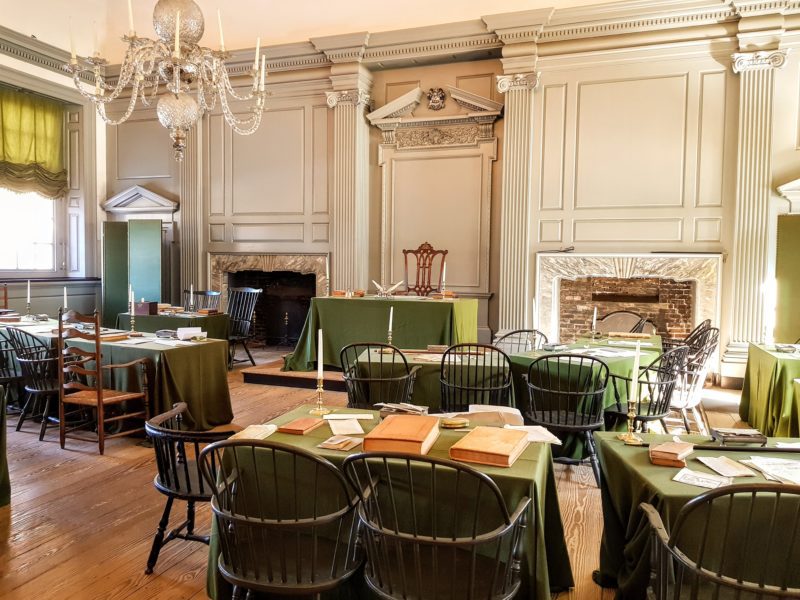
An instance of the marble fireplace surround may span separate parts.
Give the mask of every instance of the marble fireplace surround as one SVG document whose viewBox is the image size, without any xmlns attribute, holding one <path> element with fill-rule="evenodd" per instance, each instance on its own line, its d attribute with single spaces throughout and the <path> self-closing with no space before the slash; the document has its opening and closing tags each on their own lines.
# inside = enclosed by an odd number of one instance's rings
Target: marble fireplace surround
<svg viewBox="0 0 800 600">
<path fill-rule="evenodd" d="M 253 254 L 211 253 L 209 257 L 210 289 L 222 292 L 223 304 L 227 302 L 228 282 L 228 274 L 243 271 L 261 271 L 265 272 L 282 271 L 296 272 L 303 274 L 314 274 L 316 279 L 316 296 L 324 296 L 325 292 L 326 259 L 328 254 L 279 254 L 275 253 Z"/>
<path fill-rule="evenodd" d="M 681 254 L 677 253 L 548 253 L 542 252 L 536 254 L 536 289 L 534 326 L 544 332 L 550 340 L 558 340 L 560 283 L 562 279 L 576 279 L 584 277 L 602 277 L 633 278 L 637 277 L 668 278 L 680 281 L 695 281 L 695 323 L 708 318 L 717 327 L 720 321 L 722 254 L 714 253 Z"/>
</svg>

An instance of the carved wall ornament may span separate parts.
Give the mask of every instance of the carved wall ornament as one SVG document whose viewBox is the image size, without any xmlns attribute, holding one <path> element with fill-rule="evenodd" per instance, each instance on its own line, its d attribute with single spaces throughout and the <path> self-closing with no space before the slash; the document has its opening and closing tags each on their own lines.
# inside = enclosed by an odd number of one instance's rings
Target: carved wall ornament
<svg viewBox="0 0 800 600">
<path fill-rule="evenodd" d="M 539 73 L 518 73 L 511 75 L 505 75 L 497 76 L 497 88 L 500 93 L 505 93 L 513 89 L 534 89 L 537 87 L 539 80 Z"/>
<path fill-rule="evenodd" d="M 347 90 L 330 92 L 326 92 L 326 101 L 329 108 L 334 108 L 340 104 L 364 105 L 369 107 L 370 103 L 370 95 L 366 90 L 360 89 L 355 89 L 351 90 Z"/>
<path fill-rule="evenodd" d="M 479 125 L 459 125 L 446 127 L 437 127 L 422 129 L 405 129 L 397 130 L 394 137 L 398 148 L 463 145 L 475 143 L 479 136 Z"/>
<path fill-rule="evenodd" d="M 437 111 L 441 110 L 445 107 L 446 95 L 445 91 L 441 88 L 430 88 L 427 93 L 428 103 L 428 107 L 430 110 Z"/>
<path fill-rule="evenodd" d="M 779 50 L 736 53 L 732 55 L 734 73 L 739 73 L 750 70 L 768 69 L 772 68 L 779 69 L 785 65 L 788 50 L 784 49 Z"/>
</svg>

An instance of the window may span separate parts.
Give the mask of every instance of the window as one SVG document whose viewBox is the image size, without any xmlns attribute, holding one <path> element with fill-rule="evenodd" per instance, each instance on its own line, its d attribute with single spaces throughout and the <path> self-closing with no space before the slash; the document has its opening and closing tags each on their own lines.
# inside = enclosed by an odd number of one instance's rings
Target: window
<svg viewBox="0 0 800 600">
<path fill-rule="evenodd" d="M 42 196 L 34 192 L 20 194 L 0 187 L 0 264 L 0 271 L 46 271 L 51 272 L 56 270 L 56 209 L 57 201 Z"/>
</svg>

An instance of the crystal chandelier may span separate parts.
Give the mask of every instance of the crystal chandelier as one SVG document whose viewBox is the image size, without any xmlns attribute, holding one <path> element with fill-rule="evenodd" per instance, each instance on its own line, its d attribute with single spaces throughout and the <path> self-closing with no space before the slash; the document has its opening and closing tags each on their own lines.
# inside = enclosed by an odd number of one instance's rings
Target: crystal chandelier
<svg viewBox="0 0 800 600">
<path fill-rule="evenodd" d="M 225 51 L 221 20 L 218 15 L 220 34 L 220 50 L 216 51 L 199 45 L 205 26 L 202 10 L 193 0 L 159 0 L 153 11 L 153 25 L 158 39 L 138 37 L 134 31 L 131 4 L 128 0 L 129 33 L 122 38 L 128 45 L 116 85 L 107 85 L 103 72 L 107 61 L 98 54 L 81 59 L 86 65 L 80 64 L 73 48 L 67 70 L 72 74 L 75 85 L 81 94 L 94 102 L 101 117 L 108 125 L 118 125 L 130 118 L 138 98 L 147 108 L 157 101 L 156 110 L 160 123 L 170 131 L 176 160 L 183 160 L 187 133 L 205 112 L 214 110 L 218 101 L 226 122 L 237 134 L 246 135 L 254 133 L 260 124 L 265 102 L 265 57 L 260 56 L 260 38 L 257 44 L 255 58 L 251 72 L 252 83 L 245 92 L 234 90 L 223 61 L 231 55 Z M 121 97 L 126 90 L 130 90 L 127 109 L 119 119 L 113 119 L 106 114 L 106 106 Z M 229 104 L 229 96 L 237 101 L 255 101 L 245 115 L 235 115 Z M 93 93 L 83 85 L 80 78 L 90 72 L 94 76 L 95 85 Z M 159 96 L 159 88 L 163 82 L 167 92 Z"/>
</svg>

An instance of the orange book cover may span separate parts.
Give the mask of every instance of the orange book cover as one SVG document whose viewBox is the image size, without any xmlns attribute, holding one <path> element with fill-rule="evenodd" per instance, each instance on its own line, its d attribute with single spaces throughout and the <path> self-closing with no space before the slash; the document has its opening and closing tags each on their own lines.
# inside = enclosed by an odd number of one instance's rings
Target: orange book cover
<svg viewBox="0 0 800 600">
<path fill-rule="evenodd" d="M 299 435 L 304 435 L 316 429 L 324 424 L 324 420 L 320 418 L 310 417 L 300 417 L 278 427 L 278 432 Z"/>
<path fill-rule="evenodd" d="M 365 435 L 363 444 L 364 452 L 404 452 L 422 454 L 426 454 L 439 435 L 439 421 L 437 417 L 421 415 L 389 415 L 371 431 Z"/>
<path fill-rule="evenodd" d="M 454 460 L 497 466 L 510 467 L 528 446 L 528 435 L 526 431 L 493 427 L 478 426 L 455 443 L 450 449 L 450 458 Z"/>
</svg>

